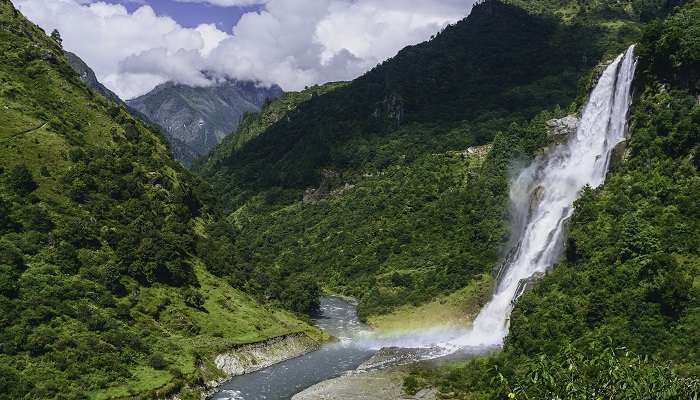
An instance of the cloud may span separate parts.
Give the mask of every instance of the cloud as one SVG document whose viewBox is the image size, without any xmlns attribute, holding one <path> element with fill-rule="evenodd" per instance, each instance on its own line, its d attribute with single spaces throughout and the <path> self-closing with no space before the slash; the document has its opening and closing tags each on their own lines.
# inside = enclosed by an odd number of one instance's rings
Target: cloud
<svg viewBox="0 0 700 400">
<path fill-rule="evenodd" d="M 277 83 L 286 90 L 298 90 L 308 85 L 330 81 L 353 79 L 408 45 L 424 41 L 445 26 L 466 16 L 475 0 L 320 0 L 309 1 L 289 0 L 179 0 L 226 6 L 239 6 L 245 4 L 264 4 L 262 11 L 244 14 L 231 33 L 222 32 L 213 24 L 204 24 L 193 29 L 183 27 L 169 17 L 156 15 L 150 6 L 143 5 L 130 14 L 124 6 L 86 0 L 12 0 L 25 15 L 48 31 L 56 28 L 61 32 L 66 49 L 77 53 L 92 67 L 103 82 L 123 98 L 131 98 L 147 92 L 160 83 L 170 80 L 193 85 L 205 85 L 209 83 L 202 75 L 202 71 L 236 78 L 257 80 L 268 84 Z"/>
<path fill-rule="evenodd" d="M 201 27 L 197 29 L 184 28 L 171 18 L 156 15 L 152 8 L 145 4 L 130 14 L 124 6 L 99 2 L 80 4 L 74 0 L 14 0 L 13 2 L 23 14 L 49 32 L 55 28 L 61 32 L 65 49 L 77 54 L 89 64 L 104 83 L 124 99 L 145 93 L 158 84 L 173 79 L 194 82 L 199 71 L 194 69 L 201 63 L 192 63 L 192 57 L 183 57 L 183 52 L 202 51 L 203 55 L 217 44 L 221 37 L 211 32 L 212 27 Z M 157 52 L 163 59 L 158 63 L 163 69 L 140 67 L 132 58 L 140 55 L 149 62 L 155 62 L 153 55 Z M 180 65 L 166 67 L 165 59 L 172 59 Z M 186 68 L 192 69 L 185 73 Z"/>
<path fill-rule="evenodd" d="M 269 0 L 175 0 L 176 2 L 187 3 L 204 3 L 213 5 L 218 6 L 226 7 L 241 6 L 245 6 L 263 4 Z"/>
</svg>

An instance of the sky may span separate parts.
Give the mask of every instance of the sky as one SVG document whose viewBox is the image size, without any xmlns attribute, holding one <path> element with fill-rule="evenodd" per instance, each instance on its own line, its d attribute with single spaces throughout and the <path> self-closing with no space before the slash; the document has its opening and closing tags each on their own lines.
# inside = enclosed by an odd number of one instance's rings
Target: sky
<svg viewBox="0 0 700 400">
<path fill-rule="evenodd" d="M 285 90 L 301 90 L 306 86 L 333 81 L 354 79 L 381 62 L 393 56 L 403 47 L 424 41 L 447 25 L 458 21 L 468 15 L 474 0 L 11 0 L 21 12 L 48 32 L 58 28 L 62 36 L 64 48 L 77 54 L 95 71 L 99 80 L 125 100 L 147 93 L 160 83 L 171 81 L 197 86 L 211 85 L 213 81 L 202 74 L 204 70 L 211 76 L 257 81 L 265 85 L 278 84 Z"/>
</svg>

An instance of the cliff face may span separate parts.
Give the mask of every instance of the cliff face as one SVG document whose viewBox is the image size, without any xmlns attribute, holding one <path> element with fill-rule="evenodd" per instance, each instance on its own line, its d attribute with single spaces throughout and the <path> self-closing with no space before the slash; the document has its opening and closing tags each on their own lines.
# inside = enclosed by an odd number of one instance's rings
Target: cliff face
<svg viewBox="0 0 700 400">
<path fill-rule="evenodd" d="M 71 67 L 79 76 L 80 80 L 103 96 L 117 103 L 122 103 L 122 101 L 116 94 L 99 82 L 94 72 L 80 57 L 73 53 L 65 51 L 65 54 L 68 62 Z"/>
<path fill-rule="evenodd" d="M 193 150 L 196 157 L 207 153 L 227 136 L 236 130 L 244 114 L 259 111 L 267 100 L 276 98 L 282 95 L 282 90 L 276 86 L 268 87 L 260 86 L 253 82 L 228 80 L 207 87 L 194 87 L 170 82 L 159 86 L 146 95 L 127 101 L 128 105 L 162 127 L 168 136 L 185 144 Z M 179 160 L 188 163 L 194 158 L 190 156 Z"/>
</svg>

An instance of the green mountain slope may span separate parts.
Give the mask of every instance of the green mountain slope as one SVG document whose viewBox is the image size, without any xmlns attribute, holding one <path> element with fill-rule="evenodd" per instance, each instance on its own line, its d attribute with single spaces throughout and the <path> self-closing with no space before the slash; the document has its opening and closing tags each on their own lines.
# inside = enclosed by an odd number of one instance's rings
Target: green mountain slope
<svg viewBox="0 0 700 400">
<path fill-rule="evenodd" d="M 636 84 L 636 96 L 630 122 L 631 136 L 624 158 L 616 163 L 606 183 L 596 190 L 587 190 L 577 202 L 565 259 L 532 290 L 517 301 L 503 355 L 447 368 L 435 373 L 417 374 L 406 381 L 413 391 L 420 386 L 423 378 L 458 398 L 480 399 L 505 398 L 529 399 L 552 398 L 584 399 L 591 393 L 606 399 L 650 398 L 659 399 L 693 399 L 700 395 L 700 338 L 697 333 L 700 323 L 700 157 L 700 2 L 692 1 L 663 22 L 650 22 L 637 49 L 640 59 Z"/>
<path fill-rule="evenodd" d="M 176 391 L 185 384 L 210 380 L 217 372 L 200 366 L 209 364 L 212 356 L 233 346 L 311 329 L 292 315 L 259 305 L 245 294 L 212 276 L 198 257 L 198 245 L 206 241 L 206 224 L 216 216 L 206 205 L 207 193 L 200 190 L 202 184 L 173 161 L 162 137 L 132 118 L 125 109 L 88 89 L 70 67 L 60 46 L 15 10 L 9 0 L 0 1 L 0 213 L 0 399 L 36 398 L 47 399 L 110 398 L 165 395 Z"/>
<path fill-rule="evenodd" d="M 286 118 L 297 109 L 300 105 L 316 96 L 324 94 L 346 85 L 344 82 L 333 82 L 311 87 L 299 92 L 286 92 L 278 98 L 267 101 L 259 112 L 253 113 L 245 113 L 236 132 L 226 136 L 216 150 L 198 160 L 194 167 L 194 171 L 211 171 L 216 170 L 218 165 L 224 160 L 230 157 L 246 143 L 255 138 L 273 125 Z"/>
<path fill-rule="evenodd" d="M 150 125 L 152 129 L 158 129 L 162 131 L 164 129 L 144 114 L 129 106 L 124 102 L 114 93 L 102 84 L 97 78 L 93 70 L 79 57 L 75 54 L 70 52 L 65 52 L 68 63 L 79 76 L 80 80 L 86 84 L 87 86 L 108 99 L 120 105 L 124 105 L 131 115 Z M 186 164 L 186 165 L 197 157 L 197 152 L 181 140 L 171 136 L 165 136 L 169 144 L 174 158 Z"/>
<path fill-rule="evenodd" d="M 454 291 L 494 268 L 507 235 L 507 179 L 511 159 L 529 157 L 546 142 L 546 121 L 576 110 L 585 97 L 599 62 L 626 48 L 640 34 L 639 16 L 632 13 L 610 16 L 583 13 L 580 17 L 567 20 L 551 13 L 528 12 L 515 4 L 492 0 L 479 4 L 467 19 L 445 29 L 429 42 L 403 49 L 397 56 L 349 84 L 303 102 L 281 119 L 273 119 L 271 124 L 252 121 L 250 126 L 267 128 L 242 146 L 229 143 L 216 149 L 198 171 L 204 175 L 229 210 L 236 230 L 231 256 L 216 273 L 236 279 L 262 298 L 282 299 L 287 282 L 309 282 L 319 276 L 322 288 L 359 297 L 362 316 L 387 312 L 403 304 L 424 302 L 439 294 Z M 478 146 L 493 143 L 493 150 L 479 153 Z M 566 6 L 551 1 L 549 11 Z"/>
<path fill-rule="evenodd" d="M 404 49 L 397 55 L 345 87 L 304 103 L 289 119 L 278 122 L 231 156 L 218 157 L 217 165 L 202 172 L 226 196 L 244 196 L 247 189 L 257 190 L 277 186 L 302 188 L 316 185 L 322 180 L 321 171 L 325 168 L 358 170 L 393 162 L 408 150 L 400 147 L 378 154 L 367 150 L 364 142 L 375 141 L 390 145 L 390 134 L 407 127 L 434 129 L 407 147 L 414 152 L 438 151 L 447 147 L 441 134 L 467 124 L 468 132 L 460 136 L 462 149 L 473 143 L 482 144 L 492 140 L 497 130 L 508 126 L 510 122 L 527 120 L 543 110 L 558 105 L 568 105 L 577 97 L 579 79 L 591 70 L 604 54 L 617 52 L 637 34 L 633 18 L 620 19 L 618 24 L 578 22 L 564 23 L 554 16 L 530 14 L 518 7 L 498 1 L 488 1 L 476 6 L 468 18 L 444 30 L 431 41 Z M 229 204 L 240 204 L 234 197 Z"/>
</svg>

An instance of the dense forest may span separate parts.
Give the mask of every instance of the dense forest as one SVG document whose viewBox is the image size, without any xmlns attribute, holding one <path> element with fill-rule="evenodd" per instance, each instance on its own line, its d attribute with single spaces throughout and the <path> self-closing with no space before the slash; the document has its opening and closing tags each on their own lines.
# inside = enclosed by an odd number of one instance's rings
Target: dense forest
<svg viewBox="0 0 700 400">
<path fill-rule="evenodd" d="M 416 390 L 424 380 L 438 385 L 453 398 L 485 399 L 500 398 L 534 399 L 549 398 L 584 399 L 595 393 L 595 398 L 618 399 L 648 398 L 650 392 L 658 399 L 696 398 L 700 389 L 698 364 L 700 344 L 697 328 L 700 323 L 699 251 L 700 157 L 700 30 L 700 3 L 694 0 L 663 21 L 654 21 L 647 26 L 637 49 L 640 58 L 636 86 L 637 94 L 631 119 L 631 138 L 624 156 L 614 167 L 605 185 L 598 189 L 585 191 L 577 202 L 565 259 L 532 290 L 517 301 L 504 353 L 488 359 L 456 364 L 437 371 L 418 371 L 405 382 L 410 390 Z"/>
<path fill-rule="evenodd" d="M 403 306 L 423 304 L 477 284 L 472 304 L 484 304 L 503 250 L 509 238 L 508 186 L 511 175 L 553 143 L 547 122 L 579 112 L 605 63 L 636 42 L 639 62 L 628 147 L 616 159 L 604 187 L 585 190 L 577 202 L 564 257 L 556 267 L 517 301 L 503 352 L 468 361 L 416 366 L 403 384 L 409 394 L 433 385 L 444 399 L 637 399 L 654 392 L 660 400 L 698 397 L 700 223 L 700 0 L 489 0 L 478 3 L 467 18 L 436 33 L 430 41 L 409 47 L 354 81 L 320 85 L 267 102 L 260 113 L 245 115 L 238 130 L 188 171 L 174 161 L 162 133 L 138 120 L 124 107 L 90 90 L 71 68 L 59 42 L 25 19 L 7 0 L 0 2 L 0 399 L 162 398 L 180 392 L 183 399 L 200 397 L 193 387 L 223 376 L 212 363 L 213 355 L 240 345 L 298 332 L 320 341 L 320 333 L 305 322 L 323 293 L 355 296 L 361 319 L 387 314 Z"/>
<path fill-rule="evenodd" d="M 22 17 L 8 0 L 0 1 L 0 213 L 0 399 L 38 398 L 51 399 L 103 398 L 176 392 L 187 383 L 211 379 L 218 372 L 199 367 L 216 353 L 242 343 L 254 342 L 289 333 L 314 330 L 291 314 L 260 305 L 244 293 L 213 277 L 199 256 L 207 244 L 206 230 L 218 217 L 205 184 L 174 162 L 162 136 L 129 115 L 123 107 L 87 89 L 70 67 L 58 42 Z"/>
</svg>

